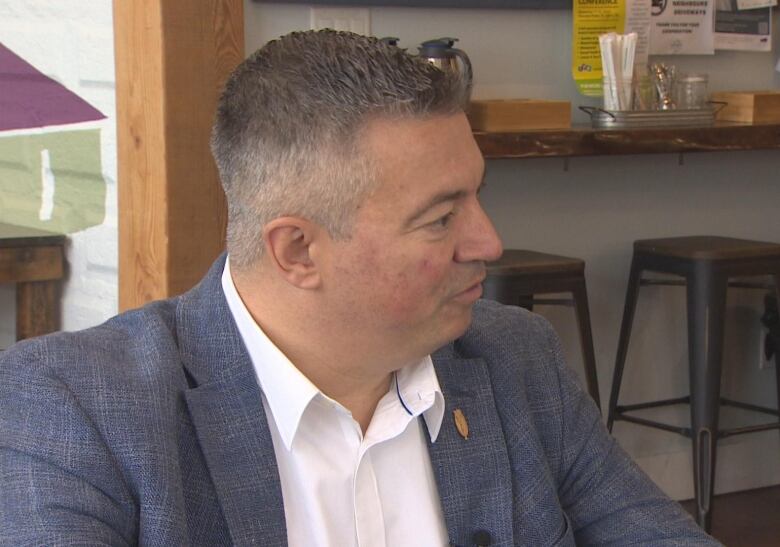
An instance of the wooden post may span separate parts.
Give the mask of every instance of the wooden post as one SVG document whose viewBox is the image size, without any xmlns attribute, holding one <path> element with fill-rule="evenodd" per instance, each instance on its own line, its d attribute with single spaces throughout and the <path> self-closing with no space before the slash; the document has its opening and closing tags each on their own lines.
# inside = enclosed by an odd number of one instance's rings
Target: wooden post
<svg viewBox="0 0 780 547">
<path fill-rule="evenodd" d="M 119 309 L 124 310 L 183 292 L 193 286 L 224 247 L 226 208 L 208 143 L 216 103 L 224 81 L 232 70 L 244 58 L 243 0 L 113 0 L 114 16 L 117 104 L 119 222 Z"/>
</svg>

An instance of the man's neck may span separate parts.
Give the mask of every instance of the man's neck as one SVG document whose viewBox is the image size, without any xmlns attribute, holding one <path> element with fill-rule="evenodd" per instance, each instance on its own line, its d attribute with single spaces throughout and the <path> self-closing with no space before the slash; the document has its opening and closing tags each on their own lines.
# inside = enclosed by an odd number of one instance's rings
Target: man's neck
<svg viewBox="0 0 780 547">
<path fill-rule="evenodd" d="M 388 392 L 392 379 L 391 375 L 387 375 L 383 380 L 372 387 L 367 386 L 352 393 L 333 398 L 350 411 L 355 421 L 360 425 L 362 433 L 365 435 L 370 424 L 377 406 L 382 397 Z"/>
<path fill-rule="evenodd" d="M 326 354 L 320 351 L 310 352 L 311 345 L 303 345 L 287 339 L 283 333 L 275 331 L 273 327 L 265 325 L 255 317 L 256 322 L 261 326 L 266 334 L 298 369 L 304 375 L 324 394 L 338 402 L 352 413 L 353 418 L 359 423 L 364 434 L 367 429 L 379 400 L 387 393 L 390 387 L 392 376 L 391 372 L 368 373 L 373 369 L 368 363 L 350 361 L 346 355 L 334 357 L 332 353 Z"/>
<path fill-rule="evenodd" d="M 301 373 L 309 379 L 321 392 L 339 403 L 351 412 L 354 419 L 360 424 L 362 431 L 366 432 L 378 403 L 390 388 L 393 371 L 398 368 L 382 362 L 380 358 L 369 356 L 363 347 L 344 345 L 345 337 L 336 336 L 306 323 L 306 317 L 312 317 L 311 313 L 304 313 L 288 300 L 276 298 L 266 300 L 262 295 L 276 293 L 268 290 L 241 290 L 249 284 L 234 273 L 234 284 L 252 318 L 268 337 Z M 288 307 L 284 310 L 274 308 L 280 300 L 288 302 Z M 338 340 L 340 344 L 333 344 L 334 340 Z M 299 320 L 289 320 L 297 316 Z"/>
</svg>

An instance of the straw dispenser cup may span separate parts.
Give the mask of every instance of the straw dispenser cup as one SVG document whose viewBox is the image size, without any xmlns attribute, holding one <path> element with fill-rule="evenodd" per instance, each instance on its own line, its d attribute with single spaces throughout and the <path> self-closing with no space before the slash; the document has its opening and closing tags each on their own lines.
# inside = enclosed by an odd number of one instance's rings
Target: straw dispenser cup
<svg viewBox="0 0 780 547">
<path fill-rule="evenodd" d="M 419 56 L 442 70 L 458 74 L 465 79 L 469 89 L 471 88 L 473 77 L 471 62 L 465 52 L 459 49 L 453 47 L 455 42 L 459 39 L 445 37 L 424 42 L 418 47 L 419 51 Z"/>
<path fill-rule="evenodd" d="M 608 110 L 624 111 L 633 110 L 633 85 L 634 65 L 637 37 L 637 33 L 622 35 L 614 33 L 600 35 L 599 42 L 602 60 L 604 103 L 604 108 Z"/>
</svg>

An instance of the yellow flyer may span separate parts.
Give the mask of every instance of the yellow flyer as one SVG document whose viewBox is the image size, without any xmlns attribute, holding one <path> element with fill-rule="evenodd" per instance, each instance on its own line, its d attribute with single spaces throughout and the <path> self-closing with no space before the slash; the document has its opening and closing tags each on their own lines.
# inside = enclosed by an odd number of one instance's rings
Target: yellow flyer
<svg viewBox="0 0 780 547">
<path fill-rule="evenodd" d="M 573 0 L 573 7 L 572 74 L 578 90 L 582 95 L 596 97 L 602 96 L 602 64 L 599 43 L 599 36 L 608 32 L 624 33 L 625 23 L 625 0 Z"/>
</svg>

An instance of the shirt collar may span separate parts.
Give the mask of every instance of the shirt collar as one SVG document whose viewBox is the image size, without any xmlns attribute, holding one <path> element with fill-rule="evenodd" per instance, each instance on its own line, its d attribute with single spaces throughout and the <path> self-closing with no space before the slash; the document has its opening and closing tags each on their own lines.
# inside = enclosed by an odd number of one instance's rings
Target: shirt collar
<svg viewBox="0 0 780 547">
<path fill-rule="evenodd" d="M 431 356 L 426 356 L 417 363 L 406 366 L 397 372 L 391 389 L 395 389 L 400 402 L 409 414 L 414 416 L 423 415 L 432 442 L 435 442 L 442 424 L 444 412 L 444 399 L 432 361 Z"/>
<path fill-rule="evenodd" d="M 232 280 L 228 258 L 225 264 L 221 281 L 229 309 L 235 320 L 237 327 L 251 359 L 258 382 L 263 392 L 285 446 L 289 451 L 302 416 L 312 399 L 320 393 L 319 389 L 293 365 L 280 349 L 271 341 L 252 317 L 239 295 Z"/>
<path fill-rule="evenodd" d="M 306 376 L 302 374 L 284 354 L 268 337 L 250 314 L 235 287 L 230 271 L 230 257 L 226 261 L 221 280 L 227 303 L 252 362 L 258 382 L 265 396 L 282 439 L 287 449 L 291 449 L 292 443 L 304 412 L 314 398 L 319 397 L 329 400 Z M 395 390 L 400 402 L 411 416 L 423 415 L 432 443 L 438 436 L 444 416 L 444 400 L 430 355 L 397 371 L 391 389 Z"/>
</svg>

